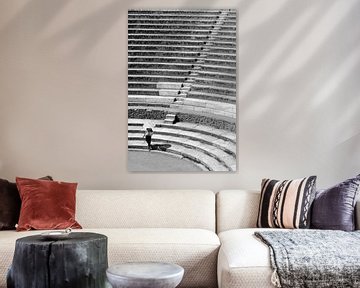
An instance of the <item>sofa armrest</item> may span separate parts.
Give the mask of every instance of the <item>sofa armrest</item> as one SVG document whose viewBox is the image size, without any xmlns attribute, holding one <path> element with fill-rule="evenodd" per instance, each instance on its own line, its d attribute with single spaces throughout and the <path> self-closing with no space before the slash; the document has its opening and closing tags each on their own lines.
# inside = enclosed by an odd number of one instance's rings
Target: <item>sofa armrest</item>
<svg viewBox="0 0 360 288">
<path fill-rule="evenodd" d="M 358 199 L 356 203 L 355 212 L 355 222 L 356 222 L 355 224 L 356 230 L 360 230 L 360 199 Z"/>
</svg>

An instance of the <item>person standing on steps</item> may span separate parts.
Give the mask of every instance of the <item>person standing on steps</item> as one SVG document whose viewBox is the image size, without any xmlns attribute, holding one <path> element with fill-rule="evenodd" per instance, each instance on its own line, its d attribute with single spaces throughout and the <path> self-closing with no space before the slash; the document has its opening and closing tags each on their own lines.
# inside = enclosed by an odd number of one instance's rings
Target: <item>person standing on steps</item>
<svg viewBox="0 0 360 288">
<path fill-rule="evenodd" d="M 153 134 L 154 133 L 152 128 L 146 128 L 144 134 L 143 139 L 145 136 L 145 139 L 148 145 L 148 150 L 151 151 L 151 138 Z"/>
</svg>

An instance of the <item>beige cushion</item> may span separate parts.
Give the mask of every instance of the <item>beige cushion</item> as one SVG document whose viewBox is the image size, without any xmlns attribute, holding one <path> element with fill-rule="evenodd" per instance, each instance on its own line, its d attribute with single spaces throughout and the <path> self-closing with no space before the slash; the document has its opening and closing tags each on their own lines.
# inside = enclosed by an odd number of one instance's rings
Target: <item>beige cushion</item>
<svg viewBox="0 0 360 288">
<path fill-rule="evenodd" d="M 144 261 L 161 261 L 175 263 L 184 267 L 185 271 L 184 278 L 179 287 L 216 287 L 217 280 L 216 275 L 216 270 L 218 251 L 220 243 L 216 234 L 212 231 L 201 229 L 182 229 L 164 228 L 156 229 L 146 228 L 140 229 L 84 229 L 80 231 L 100 233 L 108 236 L 108 255 L 109 265 L 125 262 Z M 15 246 L 15 240 L 18 238 L 41 233 L 45 231 L 30 231 L 26 232 L 4 231 L 0 231 L 0 287 L 6 287 L 6 276 L 7 270 L 11 263 Z"/>
<path fill-rule="evenodd" d="M 232 190 L 224 190 L 219 192 L 216 196 L 217 214 L 217 233 L 228 230 L 242 228 L 255 228 L 256 224 L 260 197 L 260 191 Z"/>
<path fill-rule="evenodd" d="M 76 218 L 81 225 L 85 228 L 197 228 L 215 231 L 215 195 L 212 191 L 206 190 L 78 190 L 76 195 L 77 199 L 76 214 Z"/>
<path fill-rule="evenodd" d="M 252 229 L 243 229 L 231 230 L 220 233 L 219 236 L 221 243 L 218 260 L 218 280 L 219 288 L 235 288 L 239 287 L 256 288 L 260 287 L 265 288 L 269 287 L 273 288 L 274 287 L 271 283 L 271 278 L 272 270 L 270 267 L 270 256 L 269 249 L 266 245 L 253 235 L 255 231 L 260 231 L 265 229 L 263 228 L 254 228 Z"/>
</svg>

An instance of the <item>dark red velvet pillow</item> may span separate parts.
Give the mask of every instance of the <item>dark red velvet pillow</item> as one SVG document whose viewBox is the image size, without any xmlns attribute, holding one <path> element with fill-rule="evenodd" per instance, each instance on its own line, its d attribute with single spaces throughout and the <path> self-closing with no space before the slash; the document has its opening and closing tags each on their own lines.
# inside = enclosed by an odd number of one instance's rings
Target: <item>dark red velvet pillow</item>
<svg viewBox="0 0 360 288">
<path fill-rule="evenodd" d="M 52 229 L 81 228 L 80 224 L 75 219 L 75 209 L 76 205 L 75 198 L 77 183 L 69 183 L 53 181 L 22 178 L 17 177 L 16 182 L 22 203 L 20 213 L 17 231 L 31 230 Z"/>
<path fill-rule="evenodd" d="M 15 226 L 18 222 L 21 204 L 21 200 L 19 194 L 16 184 L 8 181 L 4 179 L 0 179 L 0 230 L 15 230 L 16 228 Z M 46 176 L 40 179 L 52 180 L 52 176 Z"/>
</svg>

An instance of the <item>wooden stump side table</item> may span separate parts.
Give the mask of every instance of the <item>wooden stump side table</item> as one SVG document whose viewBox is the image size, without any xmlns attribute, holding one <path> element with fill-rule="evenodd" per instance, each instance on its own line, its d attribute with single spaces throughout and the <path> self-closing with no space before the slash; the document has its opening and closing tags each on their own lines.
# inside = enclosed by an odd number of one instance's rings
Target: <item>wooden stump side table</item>
<svg viewBox="0 0 360 288">
<path fill-rule="evenodd" d="M 20 238 L 16 241 L 13 261 L 7 277 L 7 288 L 13 288 L 96 288 L 105 287 L 106 279 L 106 270 L 108 266 L 107 251 L 107 237 L 101 234 L 84 232 L 72 232 L 66 239 L 56 240 L 49 240 L 40 235 L 31 236 Z"/>
</svg>

